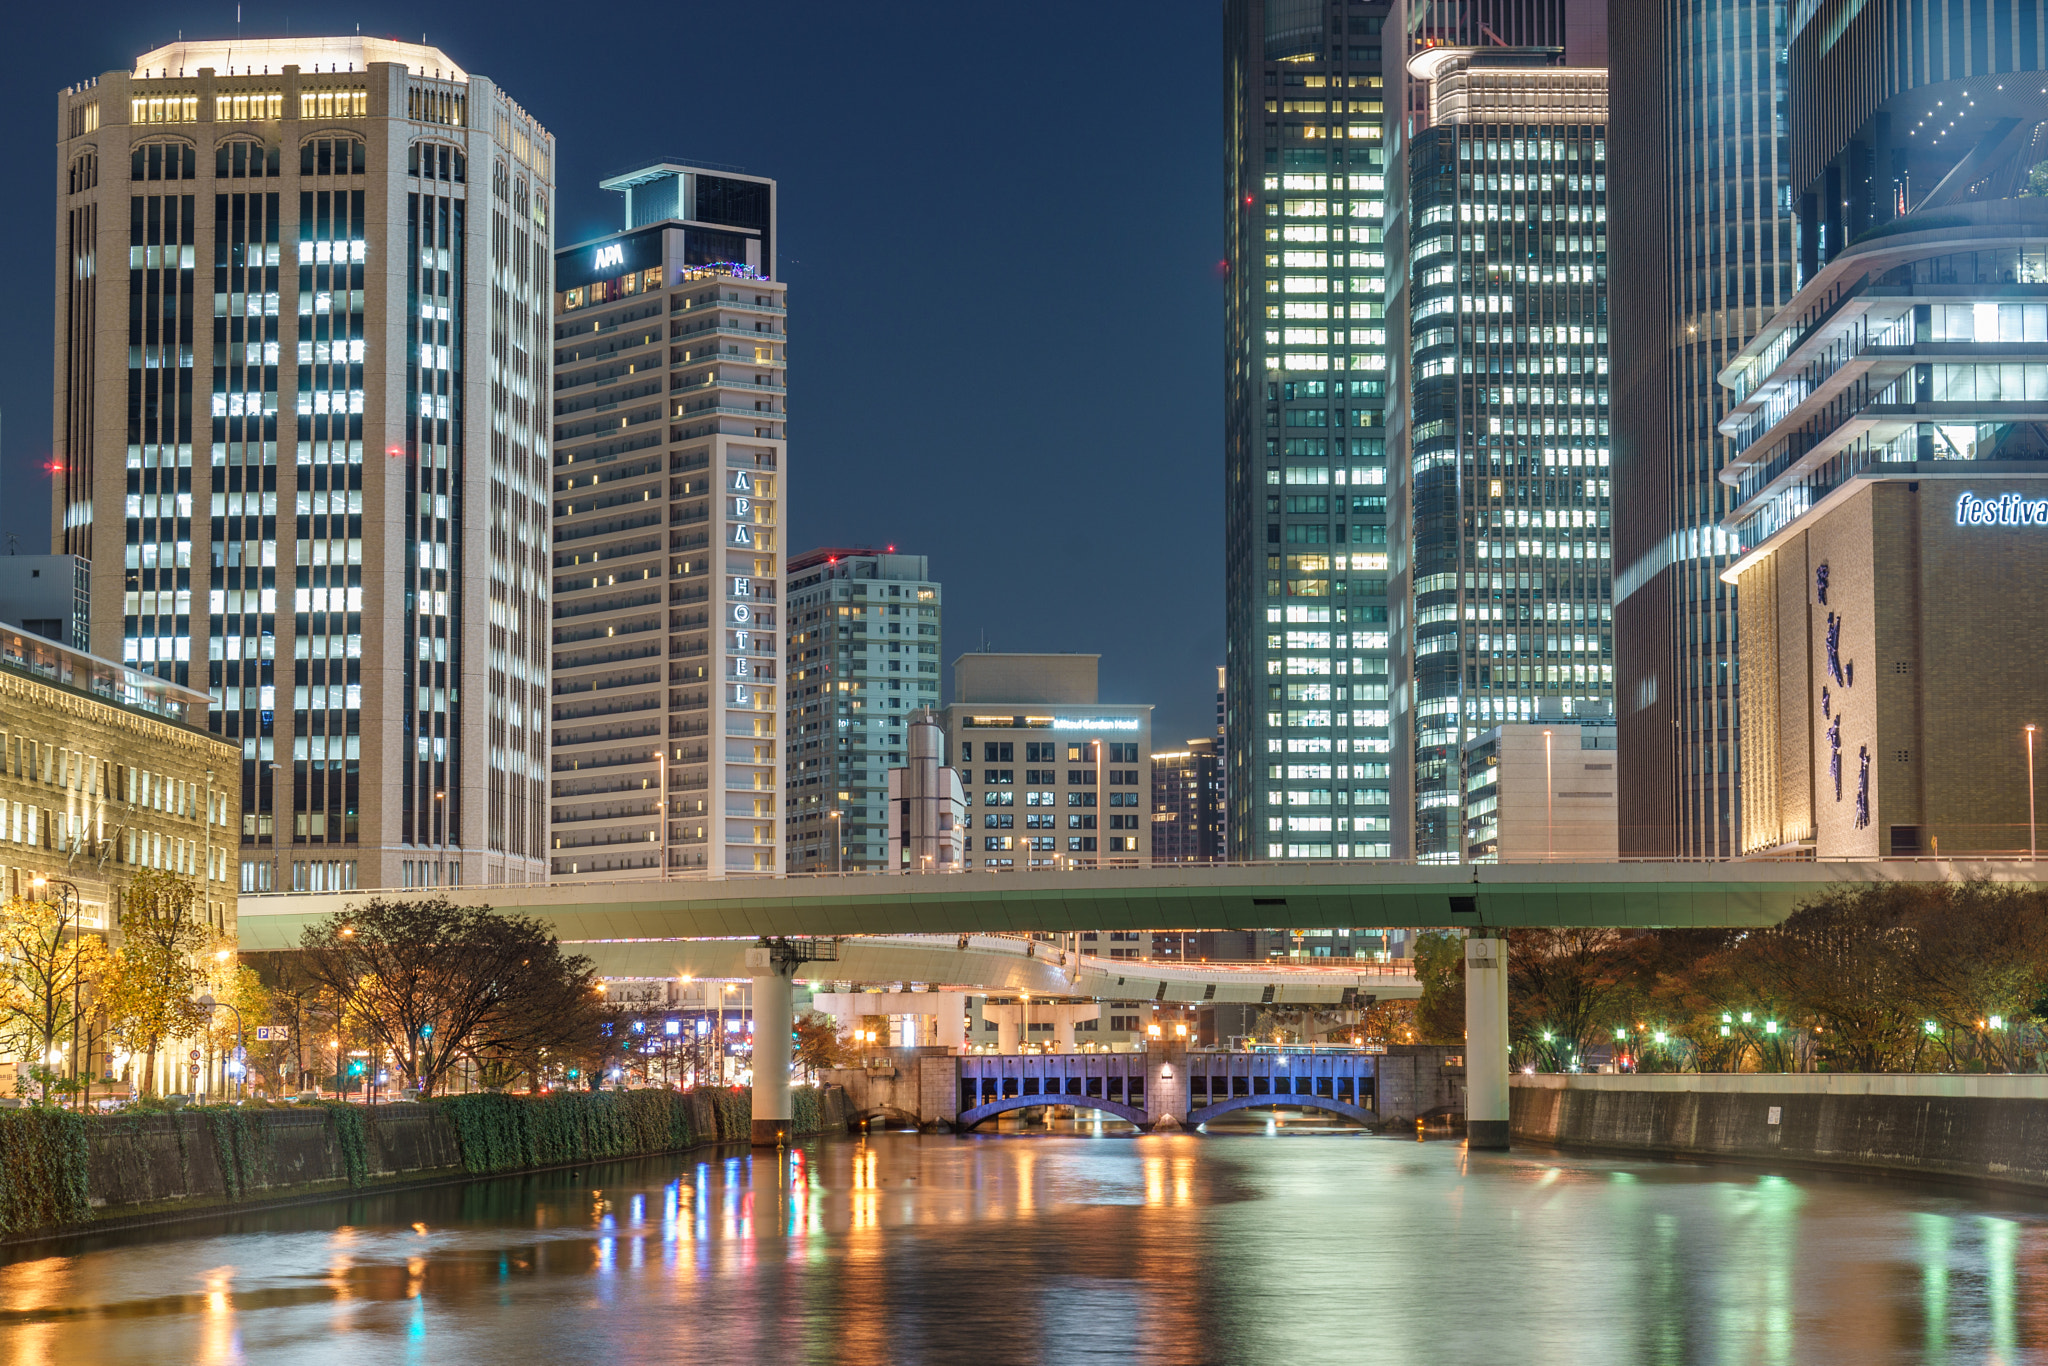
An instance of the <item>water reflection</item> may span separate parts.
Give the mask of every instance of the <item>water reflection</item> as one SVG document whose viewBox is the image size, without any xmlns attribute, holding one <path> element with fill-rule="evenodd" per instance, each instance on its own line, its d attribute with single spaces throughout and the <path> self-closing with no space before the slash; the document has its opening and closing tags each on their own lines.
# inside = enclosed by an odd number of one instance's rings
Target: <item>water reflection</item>
<svg viewBox="0 0 2048 1366">
<path fill-rule="evenodd" d="M 970 1139 L 895 1134 L 809 1145 L 779 1158 L 735 1152 L 587 1168 L 12 1249 L 0 1269 L 0 1362 L 693 1359 L 843 1362 L 1061 1361 L 1091 1355 L 1146 1362 L 1357 1360 L 1366 1341 L 1376 1362 L 2022 1362 L 2048 1347 L 2048 1206 L 1916 1187 L 1701 1167 L 1464 1154 L 1459 1145 L 1333 1135 L 1288 1142 L 1191 1136 L 1097 1137 L 1087 1124 L 1063 1133 L 1015 1131 Z"/>
</svg>

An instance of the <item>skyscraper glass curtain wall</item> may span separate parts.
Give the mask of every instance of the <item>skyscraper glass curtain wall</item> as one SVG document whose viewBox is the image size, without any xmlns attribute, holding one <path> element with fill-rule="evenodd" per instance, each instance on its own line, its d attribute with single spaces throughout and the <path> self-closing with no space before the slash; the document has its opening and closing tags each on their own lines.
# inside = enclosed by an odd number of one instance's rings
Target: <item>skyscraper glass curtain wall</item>
<svg viewBox="0 0 2048 1366">
<path fill-rule="evenodd" d="M 1395 519 L 1395 722 L 1408 771 L 1394 784 L 1401 816 L 1414 815 L 1411 848 L 1420 860 L 1459 861 L 1465 846 L 1463 744 L 1490 726 L 1547 714 L 1609 714 L 1612 660 L 1608 436 L 1606 71 L 1600 66 L 1567 66 L 1564 38 L 1520 48 L 1450 46 L 1425 28 L 1416 31 L 1408 73 L 1426 87 L 1426 101 L 1393 156 L 1397 183 L 1391 242 L 1400 267 L 1393 299 L 1406 339 L 1393 368 L 1409 400 L 1391 422 Z"/>
<path fill-rule="evenodd" d="M 1227 700 L 1229 838 L 1233 858 L 1387 857 L 1390 846 L 1385 412 L 1386 366 L 1382 32 L 1388 11 L 1386 0 L 1228 0 L 1225 11 L 1227 256 L 1226 419 Z"/>
<path fill-rule="evenodd" d="M 1632 172 L 1616 179 L 1609 207 L 1615 223 L 1634 225 L 1613 255 L 1614 355 L 1627 358 L 1614 387 L 1615 560 L 1616 690 L 1622 853 L 1645 856 L 1728 857 L 1739 829 L 1735 591 L 1719 578 L 1738 548 L 1721 523 L 1734 495 L 1719 479 L 1737 444 L 1717 431 L 1730 397 L 1715 378 L 1794 290 L 1795 260 L 1787 117 L 1787 0 L 1647 0 L 1613 10 L 1612 159 Z"/>
</svg>

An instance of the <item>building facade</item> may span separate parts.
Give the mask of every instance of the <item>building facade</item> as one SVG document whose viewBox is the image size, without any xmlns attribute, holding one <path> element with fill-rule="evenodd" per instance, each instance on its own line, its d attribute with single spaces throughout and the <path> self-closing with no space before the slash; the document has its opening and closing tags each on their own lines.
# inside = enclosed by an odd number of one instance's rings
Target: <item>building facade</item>
<svg viewBox="0 0 2048 1366">
<path fill-rule="evenodd" d="M 552 586 L 554 591 L 550 877 L 559 881 L 778 874 L 783 866 L 782 557 L 779 526 L 786 496 L 786 285 L 774 279 L 775 182 L 664 163 L 602 183 L 624 194 L 626 228 L 556 254 Z"/>
<path fill-rule="evenodd" d="M 92 563 L 95 652 L 211 695 L 211 729 L 240 745 L 240 885 L 252 891 L 538 880 L 545 872 L 547 433 L 540 406 L 552 383 L 548 334 L 553 138 L 500 89 L 429 46 L 353 37 L 173 43 L 58 96 L 53 542 Z"/>
<path fill-rule="evenodd" d="M 961 655 L 955 662 L 954 700 L 944 711 L 948 758 L 960 772 L 966 811 L 974 826 L 965 859 L 968 869 L 1015 870 L 1147 865 L 1152 861 L 1150 706 L 1098 702 L 1097 655 L 980 654 Z"/>
<path fill-rule="evenodd" d="M 906 726 L 919 709 L 935 709 L 939 704 L 942 593 L 923 556 L 896 553 L 891 549 L 822 548 L 793 558 L 788 571 L 786 817 L 788 868 L 793 872 L 892 869 L 898 815 L 887 808 L 889 774 L 906 761 Z"/>
<path fill-rule="evenodd" d="M 0 556 L 0 622 L 15 624 L 32 633 L 82 651 L 90 649 L 90 564 L 79 555 L 11 555 Z"/>
<path fill-rule="evenodd" d="M 1223 760 L 1219 739 L 1203 737 L 1188 741 L 1184 749 L 1152 754 L 1152 806 L 1151 815 L 1153 859 L 1157 863 L 1214 863 L 1226 860 Z"/>
<path fill-rule="evenodd" d="M 1615 732 L 1611 718 L 1551 708 L 1552 715 L 1536 721 L 1508 723 L 1482 731 L 1466 744 L 1465 861 L 1474 863 L 1607 862 L 1617 858 L 1617 828 Z"/>
<path fill-rule="evenodd" d="M 1385 416 L 1387 404 L 1382 40 L 1389 4 L 1309 0 L 1229 0 L 1225 7 L 1227 278 L 1225 377 L 1227 793 L 1232 858 L 1317 859 L 1387 857 L 1389 740 Z"/>
<path fill-rule="evenodd" d="M 194 893 L 189 914 L 204 937 L 192 965 L 207 972 L 207 987 L 218 990 L 237 938 L 240 746 L 208 730 L 208 695 L 8 626 L 0 628 L 0 898 L 54 903 L 61 937 L 99 935 L 119 945 L 125 893 L 138 874 L 155 870 L 181 879 Z M 153 1093 L 187 1090 L 209 1092 L 226 1081 L 211 1043 L 203 1037 L 166 1039 L 157 1051 Z M 104 1036 L 91 1029 L 58 1045 L 69 1054 L 57 1070 L 76 1076 L 119 1075 L 141 1085 L 146 1058 L 109 1048 Z M 43 1057 L 0 1057 L 0 1081 L 13 1086 L 17 1066 Z"/>
<path fill-rule="evenodd" d="M 1793 198 L 1787 113 L 1788 0 L 1653 0 L 1613 8 L 1611 161 L 1632 171 L 1615 178 L 1609 206 L 1614 223 L 1652 226 L 1618 235 L 1611 261 L 1615 371 L 1612 441 L 1616 506 L 1630 510 L 1614 529 L 1616 693 L 1623 852 L 1640 857 L 1727 858 L 1738 846 L 1739 784 L 1736 596 L 1720 576 L 1737 551 L 1722 520 L 1732 503 L 1719 477 L 1735 450 L 1719 429 L 1728 398 L 1714 377 L 1794 293 Z"/>
<path fill-rule="evenodd" d="M 1960 31 L 1926 28 L 1905 0 L 1879 0 L 1850 10 L 1799 8 L 1791 35 L 1792 165 L 1799 192 L 1802 287 L 1723 368 L 1726 535 L 1744 551 L 1723 576 L 1741 604 L 1741 853 L 1796 849 L 1824 858 L 2010 853 L 2032 849 L 2033 758 L 2048 717 L 2048 688 L 2038 667 L 2048 632 L 2026 605 L 2048 564 L 2048 181 L 2041 148 L 2048 144 L 2048 24 L 2040 4 L 1953 9 Z"/>
<path fill-rule="evenodd" d="M 1401 345 L 1392 369 L 1407 400 L 1391 423 L 1395 539 L 1395 849 L 1427 862 L 1460 862 L 1467 846 L 1466 743 L 1484 730 L 1552 710 L 1609 712 L 1612 666 L 1608 405 L 1606 76 L 1603 26 L 1567 23 L 1579 7 L 1557 5 L 1549 23 L 1527 23 L 1520 46 L 1463 45 L 1418 8 L 1403 80 L 1407 126 L 1394 140 L 1391 246 L 1399 263 L 1392 299 Z"/>
<path fill-rule="evenodd" d="M 884 871 L 900 873 L 954 872 L 964 869 L 969 833 L 965 794 L 959 771 L 947 762 L 945 735 L 935 712 L 924 708 L 907 719 L 907 763 L 888 770 L 889 853 Z"/>
<path fill-rule="evenodd" d="M 39 898 L 61 883 L 75 887 L 81 922 L 88 930 L 112 931 L 118 923 L 122 886 L 139 871 L 153 869 L 175 874 L 200 891 L 206 925 L 222 943 L 232 944 L 237 934 L 240 746 L 207 730 L 207 694 L 11 627 L 0 627 L 0 897 Z"/>
</svg>

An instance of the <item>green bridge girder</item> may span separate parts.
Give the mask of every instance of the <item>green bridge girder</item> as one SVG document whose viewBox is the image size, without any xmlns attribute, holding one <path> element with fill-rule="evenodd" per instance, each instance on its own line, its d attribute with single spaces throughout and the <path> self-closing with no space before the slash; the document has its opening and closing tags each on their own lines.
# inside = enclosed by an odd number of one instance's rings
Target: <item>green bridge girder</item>
<svg viewBox="0 0 2048 1366">
<path fill-rule="evenodd" d="M 304 926 L 371 897 L 435 897 L 541 917 L 567 943 L 743 936 L 829 936 L 1207 929 L 1390 927 L 1761 927 L 1775 924 L 1829 887 L 1978 878 L 2032 886 L 2048 885 L 2048 863 L 1893 861 L 1844 863 L 1763 862 L 1425 866 L 1350 864 L 1094 869 L 1063 872 L 816 876 L 720 881 L 656 881 L 479 887 L 439 892 L 420 889 L 241 897 L 239 904 L 240 943 L 245 952 L 293 948 Z"/>
</svg>

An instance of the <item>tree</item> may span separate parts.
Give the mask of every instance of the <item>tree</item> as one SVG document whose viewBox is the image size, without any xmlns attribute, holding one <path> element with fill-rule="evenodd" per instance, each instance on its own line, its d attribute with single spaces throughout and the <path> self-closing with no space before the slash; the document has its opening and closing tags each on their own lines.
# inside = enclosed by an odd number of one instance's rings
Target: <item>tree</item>
<svg viewBox="0 0 2048 1366">
<path fill-rule="evenodd" d="M 11 897 L 0 908 L 0 1050 L 13 1055 L 25 1081 L 32 1068 L 46 1090 L 57 1066 L 56 1049 L 69 1046 L 71 1037 L 93 1006 L 89 987 L 102 977 L 107 960 L 104 940 L 81 931 L 76 904 Z"/>
<path fill-rule="evenodd" d="M 499 915 L 487 907 L 458 906 L 442 898 L 408 901 L 379 899 L 350 907 L 302 932 L 305 972 L 335 994 L 345 1012 L 372 1045 L 379 1045 L 417 1094 L 430 1096 L 460 1059 L 472 1058 L 488 1071 L 527 1070 L 547 1053 L 584 1050 L 594 1035 L 600 1006 L 589 959 L 564 955 L 555 936 L 536 918 Z"/>
<path fill-rule="evenodd" d="M 1581 1064 L 1588 1044 L 1614 1029 L 1617 1020 L 1632 1013 L 1627 987 L 1629 978 L 1621 955 L 1622 935 L 1612 929 L 1533 929 L 1508 931 L 1510 1018 L 1536 1056 L 1553 1071 Z"/>
<path fill-rule="evenodd" d="M 836 1022 L 831 1016 L 812 1011 L 795 1021 L 795 1062 L 813 1077 L 820 1070 L 851 1066 L 858 1053 L 849 1040 L 842 1038 Z"/>
<path fill-rule="evenodd" d="M 270 1023 L 271 992 L 252 968 L 231 961 L 231 950 L 217 950 L 210 992 L 223 1007 L 212 1012 L 206 1039 L 214 1053 L 229 1056 L 238 1045 L 246 1048 L 251 1075 L 261 1075 L 262 1064 L 289 1047 L 284 1041 L 258 1043 L 255 1033 L 257 1026 Z"/>
<path fill-rule="evenodd" d="M 167 1039 L 190 1036 L 206 1026 L 209 1013 L 193 1000 L 206 979 L 194 957 L 209 944 L 212 935 L 202 916 L 199 894 L 192 884 L 166 872 L 145 869 L 126 888 L 119 920 L 122 941 L 104 975 L 100 1001 L 112 1037 L 145 1056 L 140 1087 L 144 1094 L 154 1094 L 157 1051 Z"/>
<path fill-rule="evenodd" d="M 1415 1028 L 1425 1043 L 1444 1045 L 1463 1044 L 1465 1036 L 1464 935 L 1456 930 L 1427 931 L 1417 937 L 1414 952 L 1415 973 L 1422 991 L 1414 1013 Z"/>
<path fill-rule="evenodd" d="M 2048 898 L 2032 888 L 1998 887 L 1982 879 L 1917 889 L 1911 914 L 1912 941 L 1907 970 L 1918 1013 L 1938 1024 L 1945 1052 L 1966 1069 L 2014 1070 L 2023 1064 L 2030 1032 L 2024 1025 L 2048 982 Z"/>
<path fill-rule="evenodd" d="M 1902 884 L 1831 892 L 1803 905 L 1777 927 L 1740 937 L 1729 966 L 1751 988 L 1778 1002 L 1814 1035 L 1814 1056 L 1825 1070 L 1876 1072 L 1909 1065 L 1919 1044 L 1919 1011 L 1912 992 L 1915 945 L 1913 889 Z"/>
</svg>

